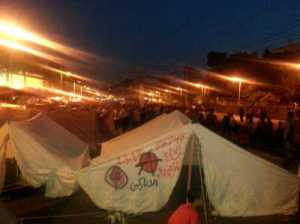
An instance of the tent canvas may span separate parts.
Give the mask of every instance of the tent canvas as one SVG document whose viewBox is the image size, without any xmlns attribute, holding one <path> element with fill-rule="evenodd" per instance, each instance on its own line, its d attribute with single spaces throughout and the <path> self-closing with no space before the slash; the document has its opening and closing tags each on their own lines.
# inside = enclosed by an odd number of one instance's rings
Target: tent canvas
<svg viewBox="0 0 300 224">
<path fill-rule="evenodd" d="M 46 197 L 53 197 L 67 196 L 73 193 L 76 188 L 77 184 L 74 174 L 75 171 L 89 164 L 89 158 L 88 145 L 83 142 L 59 125 L 43 114 L 39 114 L 29 120 L 21 122 L 11 122 L 4 124 L 0 130 L 0 166 L 4 168 L 1 169 L 0 178 L 1 182 L 0 187 L 3 186 L 5 174 L 5 158 L 14 158 L 23 177 L 27 183 L 34 187 L 39 187 L 46 184 Z"/>
<path fill-rule="evenodd" d="M 169 114 L 163 114 L 157 117 L 141 126 L 130 131 L 122 135 L 105 142 L 101 144 L 101 159 L 113 157 L 116 154 L 120 153 L 122 150 L 135 147 L 136 146 L 141 145 L 154 139 L 177 128 L 179 128 L 187 124 L 191 123 L 191 120 L 179 111 L 175 111 Z M 100 157 L 93 160 L 92 159 L 92 163 L 96 163 Z"/>
<path fill-rule="evenodd" d="M 200 161 L 204 173 L 203 177 L 209 201 L 218 215 L 228 217 L 235 217 L 258 216 L 278 214 L 294 214 L 298 209 L 298 200 L 300 184 L 299 178 L 272 164 L 249 153 L 200 125 L 188 124 L 157 137 L 141 145 L 121 151 L 109 158 L 99 158 L 97 163 L 76 172 L 79 184 L 97 206 L 104 209 L 122 211 L 126 213 L 141 213 L 159 210 L 168 202 L 185 160 L 191 164 L 195 154 L 200 155 Z"/>
<path fill-rule="evenodd" d="M 194 132 L 197 137 L 198 142 L 196 147 L 200 149 L 201 153 L 206 188 L 209 200 L 218 214 L 227 217 L 242 216 L 246 217 L 253 216 L 262 216 L 278 214 L 284 214 L 288 215 L 296 213 L 298 209 L 298 202 L 300 186 L 300 179 L 295 175 L 263 159 L 254 155 L 202 126 L 198 124 L 194 126 Z"/>
</svg>

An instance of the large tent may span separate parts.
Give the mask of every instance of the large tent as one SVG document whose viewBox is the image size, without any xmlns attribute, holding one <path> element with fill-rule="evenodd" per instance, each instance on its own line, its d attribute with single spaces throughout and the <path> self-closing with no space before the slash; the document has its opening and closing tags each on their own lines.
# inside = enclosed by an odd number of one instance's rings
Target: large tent
<svg viewBox="0 0 300 224">
<path fill-rule="evenodd" d="M 203 171 L 201 188 L 206 192 L 209 202 L 216 213 L 221 216 L 230 217 L 258 216 L 280 214 L 294 214 L 298 209 L 298 202 L 300 182 L 298 177 L 273 164 L 255 156 L 198 124 L 187 124 L 169 131 L 141 144 L 137 138 L 138 145 L 125 148 L 122 144 L 118 145 L 120 149 L 108 157 L 100 157 L 90 166 L 76 172 L 79 184 L 97 206 L 103 209 L 121 211 L 135 214 L 160 210 L 168 201 L 173 191 L 184 163 L 186 162 L 191 166 L 196 161 Z M 144 131 L 144 135 L 149 134 Z"/>
<path fill-rule="evenodd" d="M 88 148 L 88 145 L 83 142 L 59 125 L 43 114 L 39 114 L 29 120 L 18 122 L 8 122 L 3 125 L 0 130 L 0 190 L 2 190 L 5 180 L 5 164 L 6 158 L 15 159 L 18 167 L 22 176 L 27 183 L 34 187 L 39 187 L 46 184 L 46 197 L 59 197 L 71 195 L 76 188 L 77 184 L 74 172 L 79 169 L 88 165 L 90 160 Z"/>
</svg>

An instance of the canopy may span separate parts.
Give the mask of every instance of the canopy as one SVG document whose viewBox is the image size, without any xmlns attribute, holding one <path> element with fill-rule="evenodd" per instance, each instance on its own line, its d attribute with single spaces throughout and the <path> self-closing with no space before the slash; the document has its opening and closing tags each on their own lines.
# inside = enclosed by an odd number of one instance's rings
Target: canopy
<svg viewBox="0 0 300 224">
<path fill-rule="evenodd" d="M 141 144 L 137 138 L 138 145 L 129 147 L 124 147 L 109 157 L 97 157 L 97 162 L 86 168 L 82 169 L 77 172 L 78 181 L 80 185 L 98 207 L 109 210 L 120 210 L 127 213 L 141 213 L 160 210 L 169 199 L 177 181 L 185 160 L 191 165 L 197 154 L 203 168 L 205 184 L 209 200 L 216 212 L 221 216 L 231 217 L 254 216 L 281 214 L 294 214 L 298 209 L 298 200 L 300 184 L 299 178 L 283 169 L 253 155 L 200 125 L 187 124 L 169 131 Z M 144 136 L 149 134 L 145 131 Z"/>
<path fill-rule="evenodd" d="M 88 145 L 83 142 L 59 125 L 45 115 L 40 114 L 29 120 L 21 122 L 11 122 L 4 124 L 0 130 L 0 167 L 2 167 L 0 174 L 0 189 L 2 189 L 5 175 L 5 158 L 13 158 L 15 159 L 23 177 L 31 186 L 36 187 L 46 184 L 46 197 L 54 197 L 67 196 L 73 193 L 76 188 L 76 179 L 73 172 L 89 164 L 89 159 Z"/>
</svg>

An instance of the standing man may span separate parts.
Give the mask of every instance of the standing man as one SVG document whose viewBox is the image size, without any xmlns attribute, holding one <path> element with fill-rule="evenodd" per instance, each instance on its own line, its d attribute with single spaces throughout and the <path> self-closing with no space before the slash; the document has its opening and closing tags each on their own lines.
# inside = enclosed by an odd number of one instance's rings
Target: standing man
<svg viewBox="0 0 300 224">
<path fill-rule="evenodd" d="M 242 124 L 244 120 L 244 117 L 245 111 L 243 107 L 240 107 L 239 111 L 240 121 Z"/>
</svg>

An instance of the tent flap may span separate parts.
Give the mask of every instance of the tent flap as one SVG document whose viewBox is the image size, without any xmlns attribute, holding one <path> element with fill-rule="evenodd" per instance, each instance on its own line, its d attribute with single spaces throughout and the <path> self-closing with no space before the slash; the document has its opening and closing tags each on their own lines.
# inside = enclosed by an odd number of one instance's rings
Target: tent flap
<svg viewBox="0 0 300 224">
<path fill-rule="evenodd" d="M 48 180 L 46 183 L 46 187 L 45 196 L 50 198 L 63 197 L 72 195 L 78 188 L 78 184 L 75 177 L 74 172 L 70 172 L 69 170 L 61 170 L 54 172 L 50 173 Z"/>
</svg>

